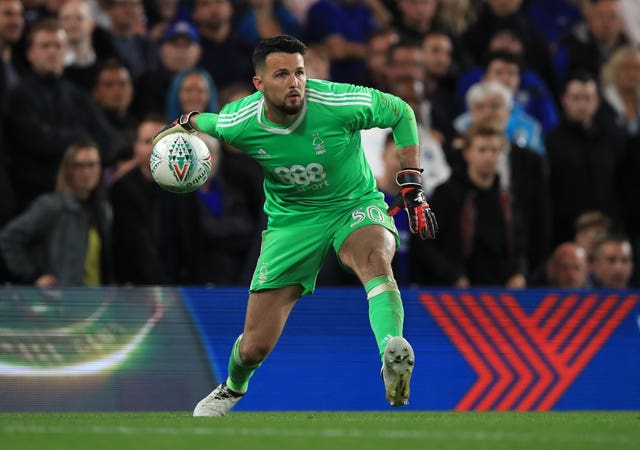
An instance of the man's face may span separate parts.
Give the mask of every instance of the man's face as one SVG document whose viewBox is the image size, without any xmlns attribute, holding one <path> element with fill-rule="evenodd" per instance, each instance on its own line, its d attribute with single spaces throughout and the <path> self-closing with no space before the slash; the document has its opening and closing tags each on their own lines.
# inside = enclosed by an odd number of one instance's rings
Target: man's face
<svg viewBox="0 0 640 450">
<path fill-rule="evenodd" d="M 623 30 L 623 23 L 619 13 L 617 1 L 613 0 L 600 0 L 590 6 L 587 16 L 588 25 L 591 31 L 598 42 L 615 40 L 620 36 Z"/>
<path fill-rule="evenodd" d="M 423 45 L 425 60 L 425 66 L 427 74 L 437 77 L 444 77 L 448 72 L 450 68 L 452 59 L 452 45 L 451 40 L 447 35 L 441 34 L 431 34 L 425 38 Z"/>
<path fill-rule="evenodd" d="M 488 96 L 472 105 L 470 109 L 471 119 L 472 123 L 478 123 L 489 120 L 497 122 L 505 127 L 510 114 L 510 110 L 505 104 L 501 96 L 497 95 L 492 96 Z"/>
<path fill-rule="evenodd" d="M 568 288 L 583 288 L 587 282 L 588 270 L 587 254 L 584 249 L 576 245 L 571 244 L 557 251 L 550 263 L 548 271 L 549 280 L 557 287 Z"/>
<path fill-rule="evenodd" d="M 292 54 L 279 52 L 270 54 L 266 57 L 264 67 L 258 69 L 258 73 L 254 76 L 253 80 L 255 88 L 264 94 L 264 98 L 269 108 L 285 115 L 293 115 L 299 113 L 302 108 L 304 101 L 306 78 L 304 66 L 304 60 L 301 54 L 297 53 Z"/>
<path fill-rule="evenodd" d="M 131 102 L 133 93 L 133 85 L 128 70 L 122 67 L 105 69 L 100 72 L 93 93 L 93 97 L 97 104 L 105 110 L 120 113 L 124 113 L 128 108 Z"/>
<path fill-rule="evenodd" d="M 59 18 L 61 26 L 65 29 L 68 39 L 71 44 L 83 42 L 90 39 L 95 26 L 88 4 L 79 0 L 71 0 L 63 5 L 59 13 Z"/>
<path fill-rule="evenodd" d="M 222 26 L 230 23 L 233 13 L 233 8 L 231 2 L 228 0 L 195 0 L 194 7 L 192 14 L 192 20 L 200 26 L 212 29 L 217 29 Z"/>
<path fill-rule="evenodd" d="M 438 5 L 437 0 L 398 0 L 398 7 L 401 13 L 403 22 L 411 27 L 421 29 L 431 24 L 436 13 Z"/>
<path fill-rule="evenodd" d="M 387 72 L 388 79 L 392 82 L 398 79 L 404 79 L 423 80 L 425 76 L 425 57 L 424 52 L 421 47 L 415 46 L 399 46 L 392 50 L 392 54 L 388 63 Z"/>
<path fill-rule="evenodd" d="M 67 42 L 66 33 L 61 29 L 59 30 L 44 30 L 36 31 L 32 38 L 32 42 L 27 52 L 28 59 L 31 64 L 33 69 L 37 74 L 45 76 L 50 75 L 59 76 L 63 73 L 64 67 L 64 57 L 67 47 Z"/>
<path fill-rule="evenodd" d="M 0 48 L 6 44 L 11 45 L 16 43 L 20 38 L 24 29 L 23 7 L 21 2 L 18 0 L 0 0 Z"/>
<path fill-rule="evenodd" d="M 579 80 L 572 80 L 567 86 L 564 94 L 562 100 L 565 115 L 571 121 L 587 125 L 591 123 L 599 105 L 599 98 L 596 83 L 593 81 L 584 82 Z"/>
<path fill-rule="evenodd" d="M 162 62 L 167 69 L 172 72 L 178 72 L 188 70 L 196 66 L 201 54 L 201 48 L 200 44 L 185 36 L 178 36 L 164 42 L 160 48 L 160 54 Z"/>
<path fill-rule="evenodd" d="M 473 138 L 469 146 L 463 150 L 463 156 L 467 163 L 467 167 L 469 171 L 483 178 L 495 175 L 497 172 L 497 167 L 504 144 L 504 138 L 500 136 L 486 136 L 478 135 Z"/>
<path fill-rule="evenodd" d="M 631 276 L 633 268 L 631 245 L 627 242 L 619 242 L 609 241 L 601 244 L 595 253 L 594 260 L 591 265 L 591 270 L 596 279 L 600 282 L 603 287 L 614 289 L 622 289 L 628 287 L 628 282 Z"/>
<path fill-rule="evenodd" d="M 371 38 L 368 43 L 367 60 L 367 64 L 371 72 L 384 73 L 387 62 L 387 55 L 389 47 L 397 41 L 398 37 L 395 33 L 386 33 L 388 34 L 379 35 Z"/>
<path fill-rule="evenodd" d="M 107 11 L 112 23 L 112 27 L 115 31 L 128 32 L 134 31 L 144 18 L 144 9 L 142 4 L 142 0 L 114 0 L 113 4 Z"/>
<path fill-rule="evenodd" d="M 520 71 L 518 65 L 513 63 L 497 59 L 491 62 L 487 68 L 483 79 L 490 82 L 491 80 L 499 82 L 508 88 L 511 92 L 515 93 L 519 87 L 520 81 Z"/>
</svg>

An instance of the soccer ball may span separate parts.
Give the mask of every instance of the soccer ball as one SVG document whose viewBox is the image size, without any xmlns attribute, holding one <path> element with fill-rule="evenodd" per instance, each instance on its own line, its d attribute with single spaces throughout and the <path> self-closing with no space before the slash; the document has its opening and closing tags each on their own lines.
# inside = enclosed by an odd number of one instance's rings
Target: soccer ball
<svg viewBox="0 0 640 450">
<path fill-rule="evenodd" d="M 175 193 L 186 193 L 194 191 L 204 184 L 210 175 L 212 164 L 212 157 L 205 143 L 197 135 L 186 133 L 173 133 L 167 135 L 157 142 L 153 149 L 150 160 L 150 168 L 154 179 L 163 189 Z"/>
</svg>

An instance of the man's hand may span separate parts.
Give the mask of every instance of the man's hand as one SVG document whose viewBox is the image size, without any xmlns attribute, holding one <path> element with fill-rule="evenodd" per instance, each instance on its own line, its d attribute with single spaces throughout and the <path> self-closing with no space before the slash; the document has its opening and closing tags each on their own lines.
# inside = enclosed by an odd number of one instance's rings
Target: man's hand
<svg viewBox="0 0 640 450">
<path fill-rule="evenodd" d="M 396 197 L 389 208 L 388 213 L 393 216 L 402 209 L 405 209 L 408 215 L 411 233 L 417 234 L 423 239 L 434 239 L 438 230 L 437 221 L 426 200 L 422 187 L 422 180 L 421 169 L 415 169 L 407 168 L 399 171 L 396 177 L 396 181 L 401 188 L 400 192 Z"/>
<path fill-rule="evenodd" d="M 201 113 L 197 111 L 192 111 L 191 113 L 179 115 L 181 116 L 168 124 L 155 135 L 151 143 L 155 146 L 159 140 L 168 135 L 174 133 L 195 133 L 197 130 L 192 126 L 190 122 L 192 118 Z"/>
</svg>

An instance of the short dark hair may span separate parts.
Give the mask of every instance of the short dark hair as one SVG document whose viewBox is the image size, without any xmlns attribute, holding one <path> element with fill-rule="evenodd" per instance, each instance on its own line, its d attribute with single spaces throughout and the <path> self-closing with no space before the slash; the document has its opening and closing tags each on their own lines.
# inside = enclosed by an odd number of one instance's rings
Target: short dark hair
<svg viewBox="0 0 640 450">
<path fill-rule="evenodd" d="M 584 70 L 578 70 L 571 73 L 567 78 L 564 84 L 563 93 L 566 92 L 567 88 L 571 82 L 575 81 L 584 84 L 593 82 L 598 88 L 598 82 L 594 74 L 588 71 Z"/>
<path fill-rule="evenodd" d="M 500 137 L 501 139 L 506 141 L 505 131 L 495 120 L 485 120 L 472 125 L 463 137 L 464 141 L 463 149 L 467 149 L 472 146 L 473 139 L 479 136 L 486 137 Z"/>
<path fill-rule="evenodd" d="M 489 52 L 486 56 L 484 62 L 484 67 L 486 72 L 491 63 L 497 60 L 505 62 L 511 64 L 517 65 L 519 70 L 522 72 L 523 62 L 520 56 L 512 52 L 500 50 L 501 51 L 495 51 Z"/>
<path fill-rule="evenodd" d="M 296 38 L 288 35 L 279 35 L 271 38 L 263 39 L 255 48 L 252 59 L 254 70 L 264 66 L 266 58 L 270 53 L 286 53 L 293 54 L 297 53 L 304 55 L 306 48 L 305 44 Z"/>
<path fill-rule="evenodd" d="M 57 18 L 53 17 L 45 17 L 40 19 L 33 24 L 28 31 L 26 36 L 26 40 L 27 48 L 31 47 L 33 43 L 34 37 L 37 33 L 43 31 L 53 33 L 55 33 L 63 29 L 60 23 Z"/>
<path fill-rule="evenodd" d="M 603 235 L 598 237 L 595 241 L 593 245 L 593 251 L 591 256 L 593 261 L 600 257 L 601 249 L 604 244 L 612 242 L 620 244 L 629 243 L 630 245 L 630 240 L 628 236 L 622 232 L 614 231 L 616 232 L 607 233 Z"/>
</svg>

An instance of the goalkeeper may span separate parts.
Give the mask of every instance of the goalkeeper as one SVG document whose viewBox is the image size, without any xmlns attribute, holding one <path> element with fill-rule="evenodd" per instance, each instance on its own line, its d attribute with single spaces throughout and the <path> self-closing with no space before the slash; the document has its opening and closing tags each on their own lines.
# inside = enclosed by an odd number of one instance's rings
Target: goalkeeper
<svg viewBox="0 0 640 450">
<path fill-rule="evenodd" d="M 262 236 L 261 250 L 251 284 L 243 332 L 232 347 L 226 380 L 197 404 L 194 416 L 225 416 L 247 391 L 250 378 L 274 348 L 295 303 L 302 296 L 313 293 L 318 273 L 332 246 L 342 265 L 357 274 L 367 293 L 370 322 L 382 361 L 382 374 L 387 400 L 392 407 L 408 404 L 409 384 L 415 360 L 411 345 L 402 336 L 404 313 L 400 293 L 391 269 L 391 262 L 399 241 L 392 215 L 404 208 L 408 214 L 412 231 L 424 239 L 436 237 L 437 224 L 423 193 L 415 116 L 411 108 L 401 99 L 377 90 L 352 85 L 305 79 L 304 44 L 293 37 L 278 36 L 261 41 L 253 53 L 255 93 L 224 106 L 219 114 L 192 112 L 175 120 L 156 135 L 154 143 L 169 133 L 200 131 L 226 142 L 256 159 L 264 170 L 265 211 L 268 216 L 268 225 Z M 361 146 L 360 129 L 392 127 L 402 166 L 396 177 L 402 191 L 389 209 L 378 190 Z"/>
</svg>

